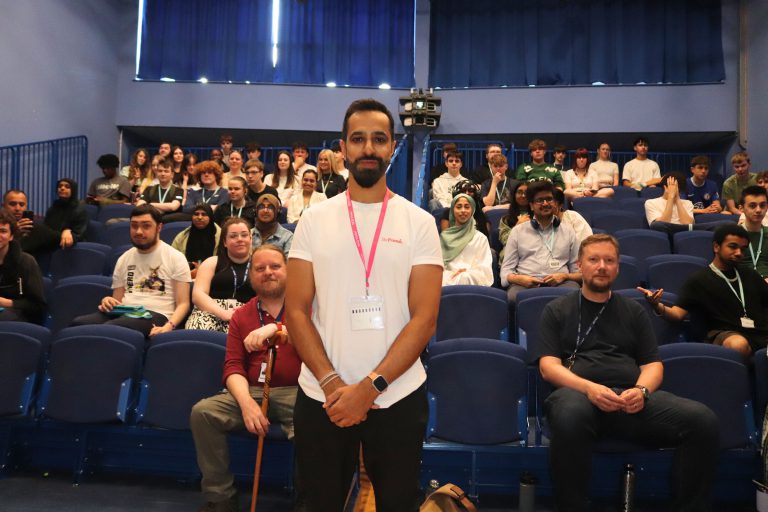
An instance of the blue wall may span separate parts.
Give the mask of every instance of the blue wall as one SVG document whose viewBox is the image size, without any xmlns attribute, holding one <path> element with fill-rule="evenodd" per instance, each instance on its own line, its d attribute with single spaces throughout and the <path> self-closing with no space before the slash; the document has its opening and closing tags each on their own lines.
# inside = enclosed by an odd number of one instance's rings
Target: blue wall
<svg viewBox="0 0 768 512">
<path fill-rule="evenodd" d="M 1 52 L 4 69 L 0 83 L 4 109 L 0 121 L 0 144 L 17 143 L 82 133 L 89 137 L 92 155 L 117 150 L 117 126 L 162 126 L 291 130 L 339 131 L 343 111 L 354 98 L 374 96 L 396 111 L 399 91 L 294 86 L 158 83 L 134 82 L 137 5 L 135 0 L 82 0 L 75 2 L 36 0 L 6 4 L 0 22 Z M 723 0 L 723 35 L 727 83 L 689 86 L 653 86 L 533 88 L 439 91 L 445 105 L 439 133 L 453 134 L 512 133 L 661 132 L 738 131 L 738 0 Z M 768 130 L 764 129 L 768 106 L 763 97 L 768 84 L 768 37 L 760 24 L 768 15 L 768 4 L 759 0 L 744 0 L 750 10 L 749 26 L 750 87 L 749 146 L 756 167 L 768 167 Z M 417 84 L 426 85 L 429 0 L 417 1 Z"/>
<path fill-rule="evenodd" d="M 129 3 L 135 9 L 135 2 L 88 0 L 65 2 L 58 0 L 34 0 L 21 2 L 3 2 L 0 18 L 0 60 L 3 69 L 0 75 L 0 146 L 86 134 L 89 140 L 89 161 L 94 168 L 99 153 L 116 152 L 118 132 L 115 125 L 116 95 L 119 39 L 123 30 L 116 23 Z"/>
</svg>

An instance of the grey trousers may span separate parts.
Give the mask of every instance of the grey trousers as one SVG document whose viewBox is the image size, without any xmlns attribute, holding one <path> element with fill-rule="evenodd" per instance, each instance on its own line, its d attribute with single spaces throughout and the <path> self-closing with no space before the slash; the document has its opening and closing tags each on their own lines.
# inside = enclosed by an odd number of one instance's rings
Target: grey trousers
<svg viewBox="0 0 768 512">
<path fill-rule="evenodd" d="M 226 433 L 234 431 L 246 431 L 239 405 L 227 390 L 217 395 L 199 401 L 191 410 L 190 423 L 196 449 L 198 465 L 202 474 L 201 490 L 206 501 L 217 502 L 225 500 L 235 495 L 234 478 L 229 468 L 230 459 Z M 289 439 L 293 440 L 293 412 L 297 390 L 297 386 L 270 388 L 268 419 L 271 423 L 278 422 Z M 250 386 L 250 394 L 256 402 L 261 403 L 262 387 Z"/>
</svg>

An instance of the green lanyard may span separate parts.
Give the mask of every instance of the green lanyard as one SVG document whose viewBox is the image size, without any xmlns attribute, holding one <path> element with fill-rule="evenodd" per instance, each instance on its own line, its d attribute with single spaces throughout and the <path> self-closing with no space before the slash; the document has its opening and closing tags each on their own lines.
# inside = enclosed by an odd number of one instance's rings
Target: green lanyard
<svg viewBox="0 0 768 512">
<path fill-rule="evenodd" d="M 751 259 L 753 264 L 753 267 L 756 271 L 757 267 L 757 263 L 762 251 L 762 247 L 764 235 L 764 228 L 761 227 L 757 252 L 757 254 L 754 253 L 753 248 L 750 241 L 749 247 Z"/>
<path fill-rule="evenodd" d="M 730 279 L 725 276 L 715 265 L 710 263 L 709 267 L 714 273 L 723 279 L 739 301 L 741 303 L 744 314 L 744 317 L 747 317 L 746 307 L 742 282 L 738 271 L 734 269 L 739 287 L 739 293 L 737 293 L 735 289 L 731 283 Z"/>
</svg>

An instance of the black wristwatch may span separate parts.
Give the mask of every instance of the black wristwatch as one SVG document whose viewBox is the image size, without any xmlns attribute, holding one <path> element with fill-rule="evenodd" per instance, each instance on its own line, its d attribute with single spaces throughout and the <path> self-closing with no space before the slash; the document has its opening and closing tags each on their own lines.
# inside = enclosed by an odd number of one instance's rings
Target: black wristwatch
<svg viewBox="0 0 768 512">
<path fill-rule="evenodd" d="M 373 386 L 377 391 L 379 393 L 383 393 L 388 387 L 388 383 L 384 377 L 372 371 L 368 376 L 371 381 Z"/>
<path fill-rule="evenodd" d="M 647 387 L 640 385 L 636 385 L 632 387 L 639 389 L 640 390 L 641 390 L 644 401 L 648 400 L 650 396 L 650 393 Z"/>
</svg>

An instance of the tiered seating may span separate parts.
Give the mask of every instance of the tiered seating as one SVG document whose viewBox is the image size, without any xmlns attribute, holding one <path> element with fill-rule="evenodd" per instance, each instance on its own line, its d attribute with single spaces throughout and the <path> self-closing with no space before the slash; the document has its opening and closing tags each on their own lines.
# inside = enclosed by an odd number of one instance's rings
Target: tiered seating
<svg viewBox="0 0 768 512">
<path fill-rule="evenodd" d="M 483 286 L 461 285 L 442 287 L 441 301 L 436 330 L 435 341 L 439 342 L 446 339 L 461 337 L 478 337 L 503 340 L 508 340 L 509 319 L 506 293 L 501 290 Z"/>
</svg>

